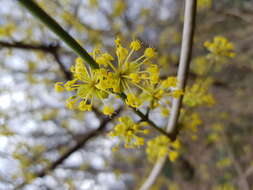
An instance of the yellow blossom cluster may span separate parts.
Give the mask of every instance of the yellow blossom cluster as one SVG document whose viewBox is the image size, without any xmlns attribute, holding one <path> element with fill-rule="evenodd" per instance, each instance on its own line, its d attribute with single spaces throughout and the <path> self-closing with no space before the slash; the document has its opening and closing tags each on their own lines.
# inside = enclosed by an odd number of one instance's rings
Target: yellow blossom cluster
<svg viewBox="0 0 253 190">
<path fill-rule="evenodd" d="M 202 56 L 195 58 L 191 67 L 194 73 L 198 75 L 199 76 L 204 76 L 210 74 L 210 71 L 220 71 L 224 63 L 230 63 L 230 58 L 234 58 L 235 54 L 234 50 L 235 50 L 233 43 L 229 42 L 227 38 L 220 36 L 215 36 L 212 42 L 208 41 L 205 42 L 204 45 L 210 53 L 205 56 Z"/>
<path fill-rule="evenodd" d="M 120 123 L 115 126 L 113 130 L 109 134 L 109 136 L 113 137 L 117 137 L 116 136 L 123 140 L 125 143 L 125 147 L 128 148 L 133 148 L 141 146 L 145 145 L 144 144 L 144 138 L 139 135 L 148 134 L 149 132 L 149 130 L 143 128 L 148 125 L 147 124 L 146 122 L 135 123 L 131 118 L 127 116 L 123 116 L 123 117 L 118 118 L 118 120 Z"/>
<path fill-rule="evenodd" d="M 210 51 L 210 56 L 212 56 L 216 58 L 222 57 L 232 58 L 236 57 L 235 56 L 234 48 L 235 50 L 234 44 L 228 41 L 228 39 L 222 36 L 215 36 L 212 42 L 206 41 L 204 44 L 208 51 Z"/>
<path fill-rule="evenodd" d="M 199 79 L 191 86 L 186 87 L 186 92 L 184 98 L 184 102 L 187 106 L 192 107 L 194 107 L 202 105 L 206 105 L 211 106 L 215 104 L 215 100 L 211 93 L 208 92 L 209 88 L 212 83 L 212 79 L 210 78 L 208 78 L 204 80 Z"/>
<path fill-rule="evenodd" d="M 73 74 L 73 79 L 65 83 L 61 82 L 57 82 L 55 85 L 55 89 L 57 92 L 61 92 L 65 90 L 70 91 L 75 91 L 75 95 L 70 97 L 67 101 L 66 104 L 69 109 L 73 109 L 78 108 L 82 111 L 91 111 L 94 99 L 104 101 L 108 96 L 110 94 L 116 96 L 124 94 L 125 96 L 124 102 L 131 107 L 136 108 L 140 107 L 145 101 L 150 101 L 150 108 L 155 108 L 160 105 L 162 97 L 173 97 L 178 98 L 183 94 L 182 90 L 176 88 L 177 86 L 177 81 L 175 77 L 169 77 L 164 80 L 160 80 L 160 70 L 156 64 L 151 63 L 151 59 L 157 55 L 153 48 L 146 48 L 143 54 L 137 58 L 133 58 L 135 53 L 141 49 L 141 43 L 137 40 L 132 41 L 129 45 L 129 48 L 124 48 L 119 37 L 115 40 L 116 50 L 116 59 L 108 53 L 104 53 L 99 49 L 94 49 L 91 54 L 94 59 L 99 65 L 99 69 L 94 69 L 85 66 L 81 58 L 76 58 L 76 64 L 72 66 L 71 71 Z M 114 112 L 114 108 L 110 105 L 105 105 L 103 111 L 104 115 L 112 115 Z"/>
<path fill-rule="evenodd" d="M 64 84 L 62 83 L 64 82 L 57 82 L 55 85 L 55 90 L 58 92 L 62 92 L 64 89 L 68 91 L 75 91 L 76 95 L 69 97 L 66 102 L 66 106 L 70 109 L 72 109 L 76 108 L 78 103 L 78 106 L 79 110 L 84 111 L 89 111 L 92 109 L 92 105 L 95 98 L 104 100 L 103 99 L 107 98 L 108 94 L 106 91 L 102 90 L 98 86 L 100 79 L 100 75 L 99 70 L 93 70 L 89 67 L 87 68 L 84 64 L 81 58 L 77 58 L 76 60 L 76 64 L 71 68 L 71 70 L 74 76 L 74 79 L 69 81 Z"/>
<path fill-rule="evenodd" d="M 179 140 L 176 140 L 173 142 L 167 137 L 163 135 L 161 135 L 152 139 L 147 143 L 146 152 L 150 161 L 153 162 L 160 158 L 163 158 L 164 156 L 168 156 L 168 157 L 171 161 L 175 161 L 178 158 L 179 154 L 178 150 L 180 147 L 181 146 Z"/>
</svg>

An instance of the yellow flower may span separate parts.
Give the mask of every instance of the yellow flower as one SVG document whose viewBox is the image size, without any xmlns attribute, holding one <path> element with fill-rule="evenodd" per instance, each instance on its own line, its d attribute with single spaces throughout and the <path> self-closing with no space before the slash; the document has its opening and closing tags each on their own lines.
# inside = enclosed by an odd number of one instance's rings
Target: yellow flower
<svg viewBox="0 0 253 190">
<path fill-rule="evenodd" d="M 178 158 L 179 154 L 178 152 L 172 151 L 168 154 L 170 160 L 173 162 Z"/>
<path fill-rule="evenodd" d="M 107 106 L 105 105 L 103 109 L 103 113 L 106 115 L 107 115 L 111 116 L 114 112 L 114 110 L 113 106 Z"/>
<path fill-rule="evenodd" d="M 181 96 L 182 91 L 180 90 L 173 90 L 173 88 L 176 84 L 176 78 L 174 77 L 169 77 L 168 79 L 162 80 L 158 79 L 160 80 L 155 83 L 151 80 L 146 81 L 146 83 L 144 87 L 145 91 L 142 92 L 141 97 L 142 101 L 149 101 L 150 103 L 149 107 L 152 109 L 154 109 L 161 105 L 164 107 L 171 103 L 165 103 L 173 96 L 178 97 L 179 93 Z M 149 69 L 149 72 L 154 73 L 156 72 L 156 67 L 152 67 L 152 65 Z"/>
<path fill-rule="evenodd" d="M 129 79 L 130 77 L 134 83 L 138 84 L 141 80 L 140 76 L 136 73 L 132 73 L 129 75 Z"/>
<path fill-rule="evenodd" d="M 62 88 L 64 88 L 68 91 L 75 91 L 76 95 L 69 98 L 66 102 L 67 107 L 70 109 L 74 109 L 76 105 L 75 105 L 79 100 L 79 105 L 78 107 L 80 111 L 91 111 L 94 98 L 102 100 L 108 96 L 108 92 L 101 88 L 100 82 L 104 82 L 103 81 L 100 74 L 104 72 L 99 69 L 97 70 L 90 69 L 92 68 L 87 69 L 83 62 L 84 61 L 80 58 L 76 58 L 76 63 L 71 69 L 72 74 L 73 72 L 74 79 L 66 82 L 63 87 L 61 87 L 62 83 L 56 83 L 55 87 L 56 85 L 57 90 L 63 90 Z"/>
<path fill-rule="evenodd" d="M 137 40 L 135 40 L 131 42 L 130 47 L 131 48 L 135 51 L 138 51 L 141 47 L 141 45 L 139 41 Z"/>
<path fill-rule="evenodd" d="M 159 69 L 157 65 L 152 64 L 147 70 L 150 74 L 150 82 L 153 84 L 157 84 L 158 83 L 160 78 L 159 77 Z"/>
<path fill-rule="evenodd" d="M 186 92 L 183 100 L 186 105 L 190 107 L 194 107 L 198 106 L 203 105 L 211 106 L 215 104 L 215 100 L 211 93 L 208 92 L 209 88 L 212 83 L 212 79 L 208 78 L 204 80 L 196 80 L 194 84 L 191 86 L 187 86 L 185 92 Z"/>
<path fill-rule="evenodd" d="M 144 129 L 142 128 L 148 124 L 145 122 L 135 123 L 131 118 L 127 116 L 122 116 L 124 117 L 120 117 L 118 120 L 120 123 L 115 126 L 112 132 L 109 133 L 109 136 L 113 137 L 117 137 L 116 136 L 123 140 L 125 143 L 125 147 L 128 148 L 133 148 L 138 147 L 144 145 L 144 139 L 145 138 L 138 136 L 142 134 L 146 134 L 150 131 L 146 129 Z"/>
<path fill-rule="evenodd" d="M 101 55 L 97 58 L 96 57 L 96 62 L 101 65 L 108 66 L 109 64 L 113 64 L 110 62 L 114 60 L 114 59 L 109 53 L 105 53 Z"/>
<path fill-rule="evenodd" d="M 124 61 L 126 58 L 128 54 L 128 50 L 120 45 L 119 45 L 116 50 L 116 53 L 118 57 L 120 63 Z"/>
<path fill-rule="evenodd" d="M 145 56 L 149 58 L 155 57 L 156 54 L 153 48 L 146 48 L 145 52 L 144 53 Z"/>
<path fill-rule="evenodd" d="M 76 82 L 76 80 L 73 80 L 69 81 L 64 84 L 64 88 L 68 91 L 72 91 L 76 89 L 74 85 Z"/>
<path fill-rule="evenodd" d="M 125 102 L 127 102 L 125 103 L 132 107 L 137 108 L 141 105 L 141 100 L 133 94 L 132 93 L 128 93 L 130 94 L 127 94 L 127 97 Z"/>
<path fill-rule="evenodd" d="M 180 89 L 175 89 L 177 90 L 173 90 L 172 93 L 172 97 L 177 98 L 178 98 L 184 94 L 184 92 Z"/>
<path fill-rule="evenodd" d="M 156 161 L 156 160 L 161 158 L 165 156 L 168 156 L 171 161 L 175 161 L 178 158 L 179 154 L 178 150 L 181 146 L 179 140 L 177 140 L 173 142 L 167 137 L 163 135 L 160 135 L 149 141 L 148 141 L 146 149 L 146 152 L 148 156 L 148 159 L 152 162 Z"/>
<path fill-rule="evenodd" d="M 176 77 L 168 77 L 167 79 L 162 82 L 162 87 L 165 88 L 176 87 L 177 85 L 177 81 Z"/>
<path fill-rule="evenodd" d="M 193 114 L 185 114 L 185 116 L 183 118 L 183 127 L 184 125 L 183 129 L 188 131 L 188 133 L 191 133 L 193 137 L 194 136 L 195 136 L 197 132 L 199 126 L 203 123 L 199 114 L 195 112 L 191 113 Z"/>
<path fill-rule="evenodd" d="M 226 57 L 231 58 L 235 57 L 234 46 L 234 44 L 228 41 L 228 39 L 224 37 L 220 36 L 215 36 L 213 42 L 206 41 L 204 44 L 204 45 L 211 53 L 211 55 L 213 55 L 217 57 Z"/>
<path fill-rule="evenodd" d="M 54 88 L 55 86 L 55 91 L 58 92 L 63 92 L 64 91 L 63 82 L 56 82 Z"/>
<path fill-rule="evenodd" d="M 66 105 L 68 109 L 74 109 L 76 105 L 75 105 L 77 101 L 77 98 L 76 100 L 74 96 L 71 97 L 66 100 Z"/>
<path fill-rule="evenodd" d="M 149 61 L 153 56 L 150 54 L 155 54 L 154 50 L 151 48 L 148 50 L 146 49 L 147 52 L 149 52 L 149 56 L 143 55 L 136 59 L 132 59 L 133 53 L 141 48 L 140 42 L 137 39 L 130 43 L 130 50 L 123 47 L 121 43 L 121 40 L 118 36 L 115 41 L 116 49 L 117 61 L 115 65 L 110 62 L 114 59 L 107 53 L 106 59 L 104 54 L 97 56 L 97 61 L 107 72 L 107 76 L 104 76 L 104 80 L 108 85 L 106 89 L 111 90 L 115 93 L 119 93 L 123 92 L 125 93 L 129 92 L 132 93 L 133 89 L 146 90 L 142 87 L 146 80 L 154 81 L 152 82 L 156 84 L 159 79 L 159 70 L 157 66 L 153 64 L 151 69 Z"/>
<path fill-rule="evenodd" d="M 93 105 L 94 99 L 99 100 L 104 103 L 103 99 L 107 98 L 109 94 L 111 94 L 117 97 L 122 94 L 126 94 L 126 99 L 124 100 L 126 104 L 134 108 L 140 107 L 145 101 L 149 101 L 150 108 L 154 109 L 155 108 L 162 104 L 162 99 L 167 97 L 168 98 L 180 96 L 183 93 L 179 90 L 173 90 L 177 83 L 175 77 L 170 77 L 163 81 L 160 78 L 160 69 L 156 64 L 152 64 L 151 60 L 156 54 L 153 48 L 146 48 L 144 54 L 137 58 L 133 58 L 134 53 L 141 48 L 141 43 L 137 40 L 132 41 L 129 46 L 129 49 L 124 47 L 123 46 L 119 37 L 117 37 L 115 41 L 117 59 L 108 53 L 104 53 L 99 49 L 95 49 L 90 54 L 99 65 L 99 69 L 93 69 L 89 66 L 85 66 L 83 61 L 81 58 L 77 58 L 74 65 L 70 69 L 73 74 L 73 80 L 69 80 L 65 84 L 61 83 L 55 83 L 55 89 L 60 92 L 64 90 L 71 91 L 76 94 L 66 103 L 68 107 L 72 109 L 79 103 L 78 110 L 85 111 L 90 111 Z M 104 115 L 111 115 L 114 111 L 112 107 L 104 106 L 103 111 Z M 146 96 L 142 100 L 139 95 Z"/>
<path fill-rule="evenodd" d="M 79 107 L 80 111 L 91 111 L 92 107 L 92 105 L 91 104 L 87 104 L 87 101 L 83 100 L 79 103 Z"/>
<path fill-rule="evenodd" d="M 165 107 L 161 107 L 161 112 L 164 117 L 166 117 L 170 114 L 170 110 L 169 109 Z"/>
</svg>

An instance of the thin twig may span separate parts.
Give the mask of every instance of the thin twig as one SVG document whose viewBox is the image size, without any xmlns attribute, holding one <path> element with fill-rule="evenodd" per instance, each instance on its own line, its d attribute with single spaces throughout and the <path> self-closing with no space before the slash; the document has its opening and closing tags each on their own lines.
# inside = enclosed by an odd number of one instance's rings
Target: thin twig
<svg viewBox="0 0 253 190">
<path fill-rule="evenodd" d="M 195 24 L 196 10 L 196 0 L 185 0 L 185 9 L 184 24 L 182 42 L 180 60 L 177 77 L 178 81 L 178 88 L 184 90 L 187 78 L 187 75 L 192 53 L 193 40 Z M 167 128 L 166 130 L 171 134 L 173 134 L 173 139 L 175 140 L 177 136 L 179 131 L 179 127 L 177 125 L 178 120 L 183 97 L 182 95 L 179 99 L 173 98 L 172 104 L 172 108 Z M 158 177 L 165 163 L 166 157 L 164 157 L 157 161 L 150 174 L 144 183 L 141 187 L 140 190 L 146 190 L 150 189 Z"/>
<path fill-rule="evenodd" d="M 90 132 L 86 134 L 77 142 L 75 146 L 72 147 L 66 151 L 56 160 L 52 163 L 45 169 L 41 171 L 41 172 L 37 174 L 37 177 L 43 177 L 49 172 L 53 170 L 61 164 L 71 155 L 75 152 L 77 151 L 85 145 L 90 139 L 95 137 L 103 131 L 108 123 L 111 121 L 121 112 L 122 108 L 120 107 L 111 117 L 107 117 L 102 121 L 100 125 L 97 129 Z"/>
<path fill-rule="evenodd" d="M 131 107 L 134 112 L 137 115 L 143 120 L 141 121 L 146 121 L 150 126 L 160 133 L 166 136 L 171 139 L 173 139 L 173 134 L 168 133 L 163 129 L 155 124 L 152 120 L 150 120 L 148 116 L 144 114 L 139 110 L 135 108 Z"/>
<path fill-rule="evenodd" d="M 71 75 L 71 71 L 70 73 L 62 62 L 59 57 L 59 53 L 58 52 L 60 48 L 59 44 L 53 44 L 53 43 L 48 45 L 46 44 L 29 44 L 21 42 L 15 42 L 0 41 L 0 48 L 8 48 L 25 50 L 30 51 L 41 51 L 45 53 L 51 54 L 59 65 L 60 69 L 64 75 L 67 80 L 71 80 L 72 76 Z"/>
</svg>

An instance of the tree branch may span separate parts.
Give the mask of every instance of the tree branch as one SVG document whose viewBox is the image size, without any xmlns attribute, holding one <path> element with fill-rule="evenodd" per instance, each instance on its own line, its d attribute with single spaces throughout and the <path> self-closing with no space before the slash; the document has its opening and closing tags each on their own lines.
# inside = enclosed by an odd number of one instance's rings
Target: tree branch
<svg viewBox="0 0 253 190">
<path fill-rule="evenodd" d="M 58 64 L 65 77 L 67 80 L 71 80 L 72 77 L 70 72 L 67 70 L 65 66 L 61 61 L 59 57 L 59 53 L 58 52 L 60 48 L 59 44 L 53 44 L 53 43 L 48 45 L 44 44 L 29 44 L 21 42 L 14 42 L 0 41 L 0 48 L 9 48 L 25 50 L 32 51 L 40 51 L 51 54 L 54 58 Z"/>
<path fill-rule="evenodd" d="M 59 46 L 57 45 L 52 44 L 48 45 L 42 44 L 27 44 L 20 42 L 12 42 L 12 43 L 5 41 L 0 41 L 0 47 L 8 48 L 12 48 L 28 50 L 35 50 L 47 52 L 51 53 L 52 52 L 59 48 Z"/>
<path fill-rule="evenodd" d="M 123 108 L 121 106 L 119 109 L 115 111 L 115 112 L 111 117 L 107 117 L 103 119 L 99 127 L 96 129 L 83 135 L 83 138 L 79 138 L 81 139 L 77 141 L 75 145 L 67 150 L 57 159 L 53 162 L 47 167 L 40 172 L 34 175 L 37 177 L 43 177 L 45 176 L 56 168 L 60 165 L 68 158 L 74 153 L 84 147 L 87 143 L 91 139 L 96 137 L 103 132 L 109 122 L 111 122 L 117 116 L 120 114 Z M 27 185 L 26 182 L 23 182 L 14 189 L 19 189 Z"/>
<path fill-rule="evenodd" d="M 185 0 L 185 10 L 184 23 L 181 52 L 180 59 L 180 60 L 177 77 L 178 81 L 178 88 L 184 90 L 186 85 L 187 75 L 189 68 L 191 58 L 193 42 L 194 30 L 195 26 L 196 8 L 196 0 Z M 179 97 L 181 98 L 176 99 L 174 98 L 172 102 L 172 108 L 167 128 L 166 130 L 171 134 L 172 134 L 173 140 L 175 140 L 179 132 L 179 128 L 177 124 L 180 113 L 180 110 L 182 103 L 183 96 Z M 141 187 L 140 190 L 146 190 L 150 189 L 152 185 L 153 185 L 160 173 L 165 163 L 166 159 L 166 157 L 164 157 L 157 161 L 150 174 L 147 179 Z"/>
<path fill-rule="evenodd" d="M 88 133 L 83 135 L 83 138 L 76 143 L 76 145 L 69 149 L 61 156 L 55 161 L 48 166 L 47 168 L 40 172 L 37 176 L 39 177 L 43 177 L 49 172 L 53 170 L 59 165 L 63 163 L 67 158 L 75 152 L 82 148 L 90 139 L 95 137 L 99 135 L 105 128 L 107 124 L 111 121 L 118 115 L 119 115 L 122 110 L 122 107 L 119 108 L 119 109 L 115 111 L 115 112 L 111 117 L 107 117 L 103 119 L 100 125 L 97 129 L 92 131 Z"/>
<path fill-rule="evenodd" d="M 135 108 L 131 107 L 131 108 L 136 114 L 137 115 L 141 118 L 142 121 L 146 121 L 150 126 L 162 134 L 166 136 L 171 139 L 173 139 L 173 134 L 168 133 L 163 129 L 158 126 L 151 120 L 150 120 L 148 116 L 144 114 L 139 110 Z"/>
</svg>

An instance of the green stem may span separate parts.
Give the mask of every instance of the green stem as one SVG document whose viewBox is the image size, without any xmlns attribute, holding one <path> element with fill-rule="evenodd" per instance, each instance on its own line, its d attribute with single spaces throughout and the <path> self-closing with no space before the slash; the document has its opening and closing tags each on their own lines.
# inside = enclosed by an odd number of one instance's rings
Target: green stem
<svg viewBox="0 0 253 190">
<path fill-rule="evenodd" d="M 84 48 L 82 48 L 80 44 L 69 34 L 50 16 L 42 9 L 32 0 L 17 0 L 20 4 L 24 6 L 27 10 L 29 10 L 31 14 L 37 18 L 43 23 L 53 32 L 69 46 L 74 52 L 84 60 L 92 67 L 95 69 L 99 68 L 98 64 L 95 61 L 87 52 Z"/>
</svg>

